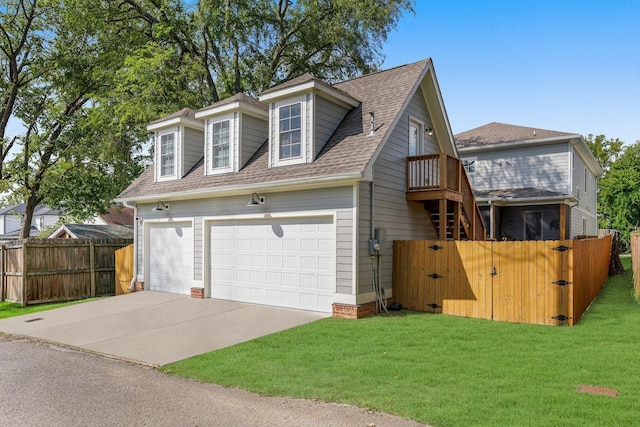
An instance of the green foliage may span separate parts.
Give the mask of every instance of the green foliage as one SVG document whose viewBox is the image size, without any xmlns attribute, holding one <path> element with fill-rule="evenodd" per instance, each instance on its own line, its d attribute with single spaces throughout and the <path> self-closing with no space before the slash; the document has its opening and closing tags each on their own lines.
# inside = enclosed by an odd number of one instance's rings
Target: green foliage
<svg viewBox="0 0 640 427">
<path fill-rule="evenodd" d="M 591 151 L 604 171 L 608 171 L 611 165 L 620 155 L 623 150 L 623 142 L 617 138 L 613 139 L 607 139 L 605 135 L 601 134 L 596 136 L 589 134 L 585 140 Z"/>
<path fill-rule="evenodd" d="M 640 224 L 640 140 L 634 144 L 626 147 L 620 156 L 611 163 L 609 169 L 599 181 L 598 210 L 601 215 L 600 222 L 601 227 L 618 229 L 621 233 L 621 241 L 625 249 L 629 248 L 630 232 L 637 229 Z"/>
<path fill-rule="evenodd" d="M 383 411 L 437 426 L 545 426 L 550 425 L 590 426 L 638 424 L 640 384 L 637 378 L 640 307 L 632 298 L 630 259 L 626 256 L 623 260 L 625 274 L 611 277 L 577 326 L 567 327 L 514 324 L 425 313 L 409 313 L 391 316 L 379 316 L 355 321 L 330 318 L 168 365 L 162 368 L 164 372 L 233 387 L 239 387 L 262 394 L 309 398 L 355 405 Z M 578 386 L 583 384 L 612 388 L 620 391 L 617 398 L 575 393 Z"/>
<path fill-rule="evenodd" d="M 14 198 L 27 202 L 26 225 L 33 208 L 41 202 L 65 210 L 69 216 L 80 219 L 104 208 L 141 170 L 149 140 L 146 123 L 184 107 L 200 108 L 241 91 L 257 93 L 275 84 L 308 72 L 328 80 L 337 80 L 374 70 L 382 62 L 381 45 L 405 11 L 413 11 L 411 0 L 300 0 L 295 2 L 268 0 L 203 0 L 196 3 L 184 0 L 7 0 L 0 11 L 0 190 L 12 189 Z M 19 119 L 26 129 L 23 135 L 9 140 L 4 136 L 9 116 Z"/>
</svg>

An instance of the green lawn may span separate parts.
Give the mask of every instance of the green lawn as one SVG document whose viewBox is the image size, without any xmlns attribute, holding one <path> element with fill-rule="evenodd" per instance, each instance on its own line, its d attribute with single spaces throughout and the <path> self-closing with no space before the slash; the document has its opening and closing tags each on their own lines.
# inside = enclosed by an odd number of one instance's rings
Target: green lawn
<svg viewBox="0 0 640 427">
<path fill-rule="evenodd" d="M 28 307 L 23 307 L 19 304 L 8 302 L 0 302 L 0 319 L 3 319 L 21 315 L 44 311 L 84 302 L 96 300 L 98 298 L 93 298 L 91 299 L 87 299 L 62 303 L 45 304 L 26 306 Z"/>
<path fill-rule="evenodd" d="M 632 295 L 630 257 L 623 261 L 627 273 L 609 280 L 590 309 L 574 327 L 562 327 L 513 324 L 424 313 L 404 313 L 393 316 L 381 316 L 355 321 L 331 318 L 165 366 L 163 372 L 240 388 L 263 394 L 308 398 L 344 403 L 375 409 L 438 426 L 623 426 L 640 425 L 640 306 Z M 575 393 L 582 384 L 618 389 L 619 397 Z"/>
</svg>

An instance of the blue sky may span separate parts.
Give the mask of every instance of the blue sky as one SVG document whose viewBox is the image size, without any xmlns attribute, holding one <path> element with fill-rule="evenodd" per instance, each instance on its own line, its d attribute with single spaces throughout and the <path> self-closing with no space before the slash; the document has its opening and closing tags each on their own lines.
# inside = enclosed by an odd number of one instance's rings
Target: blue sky
<svg viewBox="0 0 640 427">
<path fill-rule="evenodd" d="M 388 68 L 432 57 L 449 118 L 454 133 L 462 132 L 494 121 L 506 123 L 583 134 L 601 134 L 630 143 L 640 140 L 640 0 L 580 1 L 568 0 L 542 1 L 416 0 L 416 15 L 406 15 L 400 22 L 397 30 L 391 33 L 384 49 L 386 59 L 382 68 Z"/>
</svg>

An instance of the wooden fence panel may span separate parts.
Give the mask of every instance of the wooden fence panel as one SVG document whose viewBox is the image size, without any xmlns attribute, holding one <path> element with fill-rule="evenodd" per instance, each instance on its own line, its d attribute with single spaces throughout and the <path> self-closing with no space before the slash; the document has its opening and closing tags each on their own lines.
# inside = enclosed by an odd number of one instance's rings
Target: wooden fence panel
<svg viewBox="0 0 640 427">
<path fill-rule="evenodd" d="M 605 235 L 603 238 L 594 239 L 577 240 L 573 242 L 574 261 L 573 282 L 573 322 L 577 322 L 582 315 L 596 296 L 607 279 L 609 269 L 611 246 L 611 235 Z"/>
<path fill-rule="evenodd" d="M 65 239 L 25 239 L 25 240 L 3 246 L 4 260 L 2 267 L 5 286 L 4 298 L 11 301 L 22 302 L 22 305 L 73 300 L 97 296 L 113 295 L 115 291 L 115 250 L 131 243 L 131 239 L 107 240 Z"/>
<path fill-rule="evenodd" d="M 395 299 L 408 309 L 469 317 L 500 320 L 511 322 L 555 325 L 575 323 L 595 296 L 606 279 L 609 257 L 605 249 L 610 247 L 610 237 L 601 239 L 552 241 L 508 242 L 466 241 L 394 241 L 393 293 Z"/>
<path fill-rule="evenodd" d="M 129 288 L 133 276 L 134 246 L 133 244 L 115 251 L 115 263 L 116 285 L 116 295 L 120 295 L 130 293 Z"/>
<path fill-rule="evenodd" d="M 632 265 L 633 279 L 635 294 L 640 298 L 640 232 L 632 232 L 630 241 L 631 247 Z"/>
</svg>

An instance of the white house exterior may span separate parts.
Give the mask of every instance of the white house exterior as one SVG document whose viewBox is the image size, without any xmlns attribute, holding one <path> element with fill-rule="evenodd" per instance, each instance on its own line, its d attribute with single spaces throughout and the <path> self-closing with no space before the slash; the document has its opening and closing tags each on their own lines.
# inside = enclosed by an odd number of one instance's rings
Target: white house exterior
<svg viewBox="0 0 640 427">
<path fill-rule="evenodd" d="M 22 226 L 23 218 L 25 211 L 25 204 L 21 203 L 16 205 L 2 209 L 0 209 L 0 235 L 15 239 L 18 236 Z M 60 219 L 60 212 L 43 205 L 38 205 L 33 214 L 31 225 L 31 234 L 32 236 L 49 227 L 56 225 Z"/>
<path fill-rule="evenodd" d="M 241 93 L 197 111 L 185 109 L 149 124 L 148 129 L 155 134 L 155 163 L 116 199 L 135 208 L 135 282 L 143 289 L 188 294 L 191 288 L 203 288 L 207 297 L 332 313 L 338 307 L 357 308 L 391 296 L 392 242 L 398 239 L 425 239 L 438 237 L 422 205 L 406 201 L 406 159 L 408 155 L 444 152 L 456 157 L 456 149 L 431 60 L 426 60 L 331 85 L 307 74 L 267 90 L 257 99 Z"/>
<path fill-rule="evenodd" d="M 604 173 L 581 135 L 498 123 L 494 122 L 456 135 L 456 143 L 488 229 L 488 237 L 499 239 L 534 240 L 550 240 L 598 234 L 597 211 L 597 180 Z"/>
</svg>

